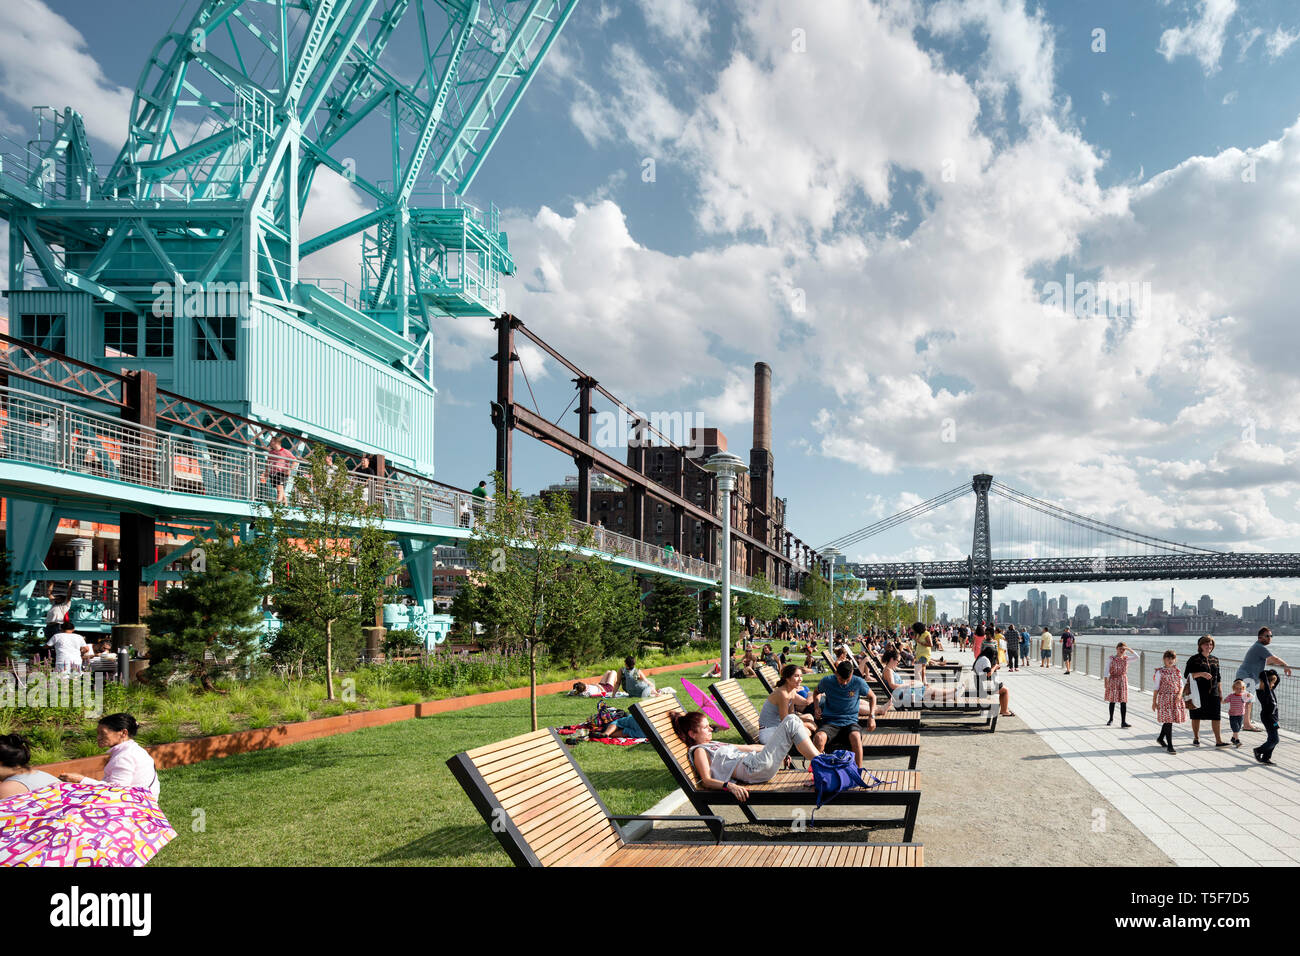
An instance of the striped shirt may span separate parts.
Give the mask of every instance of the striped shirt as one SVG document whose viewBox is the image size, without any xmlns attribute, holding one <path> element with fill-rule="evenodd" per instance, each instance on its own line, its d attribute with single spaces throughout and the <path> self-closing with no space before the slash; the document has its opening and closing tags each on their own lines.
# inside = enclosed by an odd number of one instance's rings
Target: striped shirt
<svg viewBox="0 0 1300 956">
<path fill-rule="evenodd" d="M 1233 693 L 1224 698 L 1229 710 L 1229 716 L 1244 716 L 1248 695 Z"/>
</svg>

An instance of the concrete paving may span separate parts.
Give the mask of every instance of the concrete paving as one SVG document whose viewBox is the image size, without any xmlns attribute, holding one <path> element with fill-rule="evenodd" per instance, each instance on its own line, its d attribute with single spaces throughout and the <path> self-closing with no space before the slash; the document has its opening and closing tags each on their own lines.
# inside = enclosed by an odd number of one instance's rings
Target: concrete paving
<svg viewBox="0 0 1300 956">
<path fill-rule="evenodd" d="M 1103 681 L 1076 671 L 1068 676 L 1058 667 L 1043 669 L 1037 663 L 1005 676 L 1014 712 L 1110 803 L 1180 866 L 1286 866 L 1300 864 L 1300 738 L 1284 731 L 1271 767 L 1258 764 L 1250 751 L 1265 741 L 1264 733 L 1241 733 L 1242 748 L 1215 748 L 1211 725 L 1202 722 L 1202 746 L 1192 747 L 1190 722 L 1174 726 L 1174 743 L 1177 753 L 1172 756 L 1154 742 L 1160 728 L 1151 709 L 1151 695 L 1130 684 L 1128 716 L 1132 729 L 1121 729 L 1117 706 L 1114 726 L 1106 726 L 1107 705 L 1103 700 Z M 1223 740 L 1231 737 L 1226 715 L 1222 725 Z M 1130 679 L 1139 677 L 1130 667 Z"/>
</svg>

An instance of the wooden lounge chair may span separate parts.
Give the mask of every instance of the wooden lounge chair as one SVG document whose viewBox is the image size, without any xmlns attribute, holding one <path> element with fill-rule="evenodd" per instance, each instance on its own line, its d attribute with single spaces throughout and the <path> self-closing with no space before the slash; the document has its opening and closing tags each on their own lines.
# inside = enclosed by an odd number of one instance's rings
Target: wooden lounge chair
<svg viewBox="0 0 1300 956">
<path fill-rule="evenodd" d="M 758 817 L 753 808 L 777 806 L 810 810 L 814 807 L 814 792 L 809 785 L 810 773 L 804 770 L 782 770 L 766 783 L 744 785 L 750 796 L 742 803 L 728 791 L 706 789 L 700 786 L 697 773 L 688 756 L 688 749 L 672 729 L 669 714 L 681 708 L 676 701 L 655 699 L 634 704 L 631 709 L 681 789 L 700 815 L 709 815 L 713 806 L 738 807 L 749 822 L 788 825 L 791 815 Z M 871 789 L 852 789 L 837 794 L 833 802 L 839 807 L 902 807 L 903 817 L 891 819 L 835 816 L 824 822 L 835 825 L 883 824 L 904 827 L 903 842 L 910 842 L 913 835 L 921 792 L 920 772 L 913 770 L 881 770 L 870 772 L 882 782 Z"/>
<path fill-rule="evenodd" d="M 716 816 L 690 817 L 612 816 L 554 730 L 541 730 L 458 754 L 446 763 L 516 866 L 830 866 L 923 866 L 923 848 L 917 844 L 719 842 L 724 834 L 723 821 Z M 638 820 L 659 820 L 707 825 L 715 842 L 627 842 L 619 823 Z"/>
<path fill-rule="evenodd" d="M 753 744 L 759 743 L 759 716 L 748 696 L 736 679 L 710 684 L 710 691 L 735 729 L 739 732 L 746 743 Z M 864 733 L 862 739 L 864 757 L 882 757 L 903 756 L 908 758 L 908 769 L 916 769 L 920 746 L 920 736 L 915 733 Z"/>
<path fill-rule="evenodd" d="M 1001 705 L 996 693 L 993 697 L 960 696 L 955 702 L 923 700 L 922 712 L 929 716 L 946 713 L 956 715 L 980 714 L 985 717 L 984 725 L 991 732 L 995 732 Z M 869 672 L 873 675 L 871 679 L 888 697 L 889 693 L 883 675 L 883 670 L 878 668 L 870 655 L 864 659 Z"/>
<path fill-rule="evenodd" d="M 914 733 L 920 730 L 921 716 L 920 710 L 897 710 L 893 708 L 887 695 L 877 693 L 877 703 L 887 705 L 884 715 L 876 715 L 877 728 L 894 728 Z M 778 672 L 768 665 L 760 664 L 756 668 L 756 673 L 761 684 L 769 694 L 775 689 L 777 682 L 780 678 Z"/>
<path fill-rule="evenodd" d="M 963 669 L 963 663 L 956 661 L 937 662 L 932 660 L 927 666 L 927 673 L 934 672 L 950 673 L 959 676 Z M 863 653 L 870 657 L 880 666 L 880 656 L 872 650 L 866 641 L 859 639 L 858 643 Z M 909 672 L 914 670 L 914 666 L 899 666 L 899 670 Z"/>
</svg>

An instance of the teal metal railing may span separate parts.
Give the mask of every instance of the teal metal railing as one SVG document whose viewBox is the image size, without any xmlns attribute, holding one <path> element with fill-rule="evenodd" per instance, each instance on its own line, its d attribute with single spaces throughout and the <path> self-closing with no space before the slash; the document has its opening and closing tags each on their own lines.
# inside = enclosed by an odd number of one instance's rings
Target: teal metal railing
<svg viewBox="0 0 1300 956">
<path fill-rule="evenodd" d="M 260 449 L 165 432 L 3 385 L 0 389 L 0 458 L 134 486 L 245 503 L 270 503 L 282 494 L 270 470 L 272 456 Z M 422 481 L 416 476 L 400 472 L 383 477 L 353 472 L 351 476 L 369 503 L 380 504 L 387 519 L 440 527 L 472 527 L 478 516 L 490 513 L 491 501 Z M 696 558 L 668 553 L 665 549 L 603 528 L 574 521 L 571 543 L 576 545 L 589 530 L 595 552 L 713 581 L 721 579 L 720 566 Z M 288 499 L 304 460 L 293 457 L 282 489 Z M 733 586 L 744 591 L 753 587 L 749 576 L 732 573 Z M 797 600 L 799 594 L 779 587 L 778 597 Z"/>
</svg>

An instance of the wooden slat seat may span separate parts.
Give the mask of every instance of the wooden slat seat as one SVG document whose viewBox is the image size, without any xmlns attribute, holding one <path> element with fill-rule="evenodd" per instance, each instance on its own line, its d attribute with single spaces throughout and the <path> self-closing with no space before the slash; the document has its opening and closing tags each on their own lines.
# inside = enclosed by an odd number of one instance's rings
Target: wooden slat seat
<svg viewBox="0 0 1300 956">
<path fill-rule="evenodd" d="M 757 817 L 753 807 L 778 806 L 810 809 L 815 805 L 810 772 L 802 770 L 781 770 L 769 781 L 757 784 L 744 783 L 749 798 L 743 803 L 728 791 L 703 788 L 688 754 L 688 746 L 673 732 L 669 715 L 680 707 L 676 701 L 655 699 L 636 703 L 631 709 L 650 741 L 697 812 L 705 816 L 716 806 L 738 807 L 748 820 L 755 823 L 789 823 L 789 817 Z M 858 807 L 902 807 L 903 817 L 890 820 L 877 818 L 836 816 L 827 822 L 834 824 L 885 824 L 902 825 L 904 842 L 912 840 L 921 793 L 920 773 L 913 770 L 878 770 L 871 773 L 883 782 L 877 787 L 843 791 L 835 796 L 836 805 Z"/>
<path fill-rule="evenodd" d="M 922 716 L 920 710 L 895 710 L 887 695 L 877 694 L 877 703 L 885 705 L 886 709 L 883 715 L 876 715 L 877 728 L 885 727 L 917 732 L 920 728 Z M 755 669 L 760 683 L 770 695 L 779 679 L 779 673 L 768 665 L 760 664 Z"/>
<path fill-rule="evenodd" d="M 555 731 L 541 730 L 458 754 L 446 762 L 515 865 L 544 866 L 783 866 L 796 857 L 807 856 L 821 866 L 923 866 L 923 849 L 919 844 L 803 843 L 792 844 L 720 842 L 724 834 L 723 820 L 715 816 L 691 817 L 612 816 Z M 627 842 L 620 823 L 637 820 L 707 825 L 715 837 L 715 843 L 667 841 L 641 843 Z"/>
<path fill-rule="evenodd" d="M 710 691 L 734 726 L 748 744 L 759 744 L 759 714 L 738 680 L 731 679 L 710 685 Z M 902 756 L 908 758 L 908 769 L 915 769 L 919 758 L 920 738 L 916 733 L 864 733 L 862 739 L 864 757 L 885 757 Z"/>
</svg>

